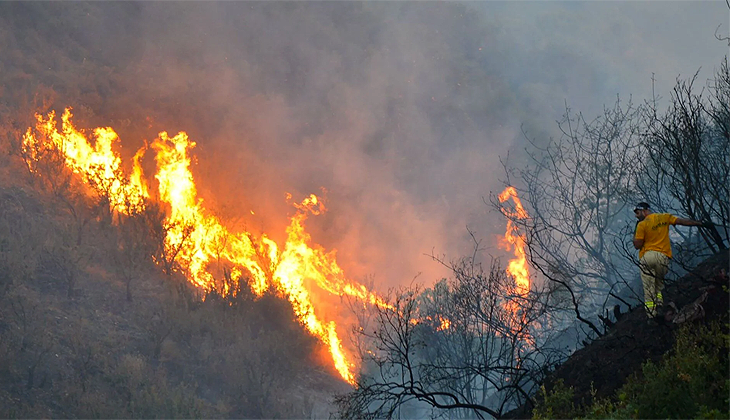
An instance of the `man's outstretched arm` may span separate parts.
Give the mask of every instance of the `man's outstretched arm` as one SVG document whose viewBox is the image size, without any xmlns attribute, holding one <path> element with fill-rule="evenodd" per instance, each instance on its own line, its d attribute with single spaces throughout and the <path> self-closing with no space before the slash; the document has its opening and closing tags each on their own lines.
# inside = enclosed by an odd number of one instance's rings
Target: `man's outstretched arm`
<svg viewBox="0 0 730 420">
<path fill-rule="evenodd" d="M 711 222 L 703 222 L 690 219 L 681 218 L 677 218 L 675 222 L 675 225 L 689 226 L 697 226 L 708 227 L 713 225 L 713 223 Z"/>
</svg>

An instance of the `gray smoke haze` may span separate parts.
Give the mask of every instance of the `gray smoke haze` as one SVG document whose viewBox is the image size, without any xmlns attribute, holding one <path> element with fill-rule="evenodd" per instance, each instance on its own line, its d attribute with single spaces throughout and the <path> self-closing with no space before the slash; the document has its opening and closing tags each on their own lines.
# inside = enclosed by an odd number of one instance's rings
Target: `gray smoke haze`
<svg viewBox="0 0 730 420">
<path fill-rule="evenodd" d="M 619 95 L 641 101 L 649 98 L 653 73 L 656 92 L 666 97 L 677 76 L 689 77 L 701 67 L 700 82 L 705 83 L 728 50 L 727 44 L 714 39 L 715 28 L 727 35 L 729 14 L 723 1 L 705 2 L 482 2 L 478 3 L 222 2 L 89 3 L 73 36 L 90 42 L 92 57 L 71 56 L 75 62 L 99 63 L 85 68 L 90 72 L 109 71 L 124 89 L 110 85 L 100 101 L 65 105 L 97 107 L 96 116 L 118 130 L 129 153 L 160 130 L 187 131 L 197 144 L 195 173 L 206 204 L 231 221 L 282 240 L 287 216 L 294 211 L 283 199 L 286 191 L 298 199 L 326 188 L 329 212 L 307 222 L 315 243 L 338 250 L 338 261 L 352 279 L 371 278 L 380 289 L 409 282 L 414 278 L 430 284 L 446 273 L 425 254 L 465 255 L 472 246 L 465 227 L 473 229 L 489 253 L 499 255 L 495 238 L 503 233 L 504 223 L 482 200 L 502 188 L 500 156 L 519 162 L 525 144 L 521 128 L 537 139 L 554 135 L 566 102 L 591 120 Z M 126 119 L 124 128 L 113 124 Z"/>
</svg>

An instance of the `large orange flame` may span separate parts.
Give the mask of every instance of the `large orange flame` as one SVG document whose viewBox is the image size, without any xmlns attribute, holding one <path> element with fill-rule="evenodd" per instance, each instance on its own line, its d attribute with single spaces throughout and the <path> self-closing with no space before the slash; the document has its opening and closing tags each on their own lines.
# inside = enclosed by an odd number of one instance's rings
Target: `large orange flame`
<svg viewBox="0 0 730 420">
<path fill-rule="evenodd" d="M 204 207 L 202 199 L 198 197 L 194 178 L 190 170 L 190 151 L 195 145 L 183 131 L 172 137 L 162 131 L 151 146 L 156 153 L 157 170 L 155 177 L 159 185 L 159 198 L 169 209 L 165 223 L 168 228 L 164 246 L 174 251 L 175 260 L 184 270 L 189 281 L 201 290 L 211 290 L 217 286 L 209 267 L 213 261 L 222 259 L 232 264 L 231 281 L 238 282 L 247 274 L 248 283 L 254 293 L 260 295 L 272 287 L 290 301 L 296 315 L 307 330 L 327 346 L 335 367 L 343 379 L 351 384 L 355 384 L 354 363 L 346 353 L 339 338 L 335 321 L 323 319 L 324 314 L 316 310 L 311 295 L 320 291 L 339 296 L 349 296 L 370 304 L 386 307 L 391 307 L 378 296 L 358 283 L 348 280 L 336 261 L 335 251 L 325 252 L 321 247 L 311 244 L 311 238 L 304 228 L 304 223 L 309 213 L 317 215 L 326 211 L 323 201 L 314 193 L 293 205 L 297 210 L 290 220 L 285 244 L 281 248 L 264 234 L 257 238 L 249 232 L 231 232 Z M 92 132 L 93 146 L 85 135 L 72 125 L 70 108 L 62 115 L 62 128 L 60 132 L 56 128 L 55 115 L 52 111 L 45 118 L 38 114 L 35 130 L 29 128 L 23 139 L 23 148 L 30 170 L 34 171 L 42 149 L 54 148 L 62 153 L 69 168 L 79 175 L 84 182 L 98 186 L 100 181 L 108 184 L 104 191 L 110 198 L 110 209 L 124 214 L 132 206 L 143 206 L 149 195 L 140 163 L 145 149 L 138 151 L 134 158 L 132 174 L 128 177 L 122 175 L 119 155 L 112 150 L 112 145 L 120 139 L 111 128 L 97 128 Z M 221 292 L 230 293 L 230 285 L 226 284 Z M 313 282 L 319 289 L 311 288 Z"/>
<path fill-rule="evenodd" d="M 503 248 L 508 251 L 513 251 L 515 258 L 511 259 L 506 270 L 515 280 L 517 292 L 523 295 L 527 294 L 530 289 L 530 277 L 525 248 L 526 246 L 526 239 L 524 235 L 520 233 L 518 228 L 515 224 L 512 219 L 526 219 L 528 215 L 521 202 L 514 187 L 509 186 L 498 196 L 500 203 L 503 203 L 512 197 L 515 209 L 511 210 L 502 207 L 502 212 L 508 217 L 506 231 L 503 240 L 499 242 Z"/>
</svg>

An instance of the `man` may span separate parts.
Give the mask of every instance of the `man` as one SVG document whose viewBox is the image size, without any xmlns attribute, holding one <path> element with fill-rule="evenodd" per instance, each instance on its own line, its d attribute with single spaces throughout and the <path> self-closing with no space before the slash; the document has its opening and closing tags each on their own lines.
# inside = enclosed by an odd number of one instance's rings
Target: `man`
<svg viewBox="0 0 730 420">
<path fill-rule="evenodd" d="M 668 270 L 669 262 L 672 257 L 671 243 L 669 237 L 669 226 L 674 225 L 707 227 L 712 224 L 688 219 L 679 218 L 667 213 L 653 213 L 648 203 L 640 201 L 633 210 L 638 220 L 633 241 L 634 247 L 639 250 L 640 269 L 644 292 L 645 306 L 648 318 L 652 320 L 657 317 L 658 311 L 663 304 L 662 291 L 664 287 L 664 278 Z"/>
</svg>

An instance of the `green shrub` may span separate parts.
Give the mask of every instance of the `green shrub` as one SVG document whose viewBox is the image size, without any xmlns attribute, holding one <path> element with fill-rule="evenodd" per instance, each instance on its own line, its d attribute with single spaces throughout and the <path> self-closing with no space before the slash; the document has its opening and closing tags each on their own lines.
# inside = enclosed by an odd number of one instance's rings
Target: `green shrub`
<svg viewBox="0 0 730 420">
<path fill-rule="evenodd" d="M 561 418 L 565 419 L 576 417 L 579 413 L 573 402 L 574 394 L 574 389 L 565 385 L 562 379 L 559 379 L 548 392 L 543 384 L 540 389 L 540 395 L 538 399 L 538 403 L 534 409 L 532 418 L 535 420 Z"/>
<path fill-rule="evenodd" d="M 593 388 L 593 384 L 591 384 L 591 390 L 592 402 L 591 406 L 587 408 L 583 416 L 584 418 L 597 419 L 605 419 L 626 418 L 631 417 L 624 412 L 623 405 L 615 402 L 609 398 L 596 399 L 597 391 Z"/>
<path fill-rule="evenodd" d="M 674 350 L 658 364 L 649 361 L 642 366 L 642 374 L 631 377 L 618 394 L 623 395 L 627 407 L 639 418 L 719 418 L 730 418 L 728 407 L 728 335 L 722 331 L 718 324 L 713 324 L 707 327 L 687 325 L 682 327 L 678 334 Z"/>
</svg>

